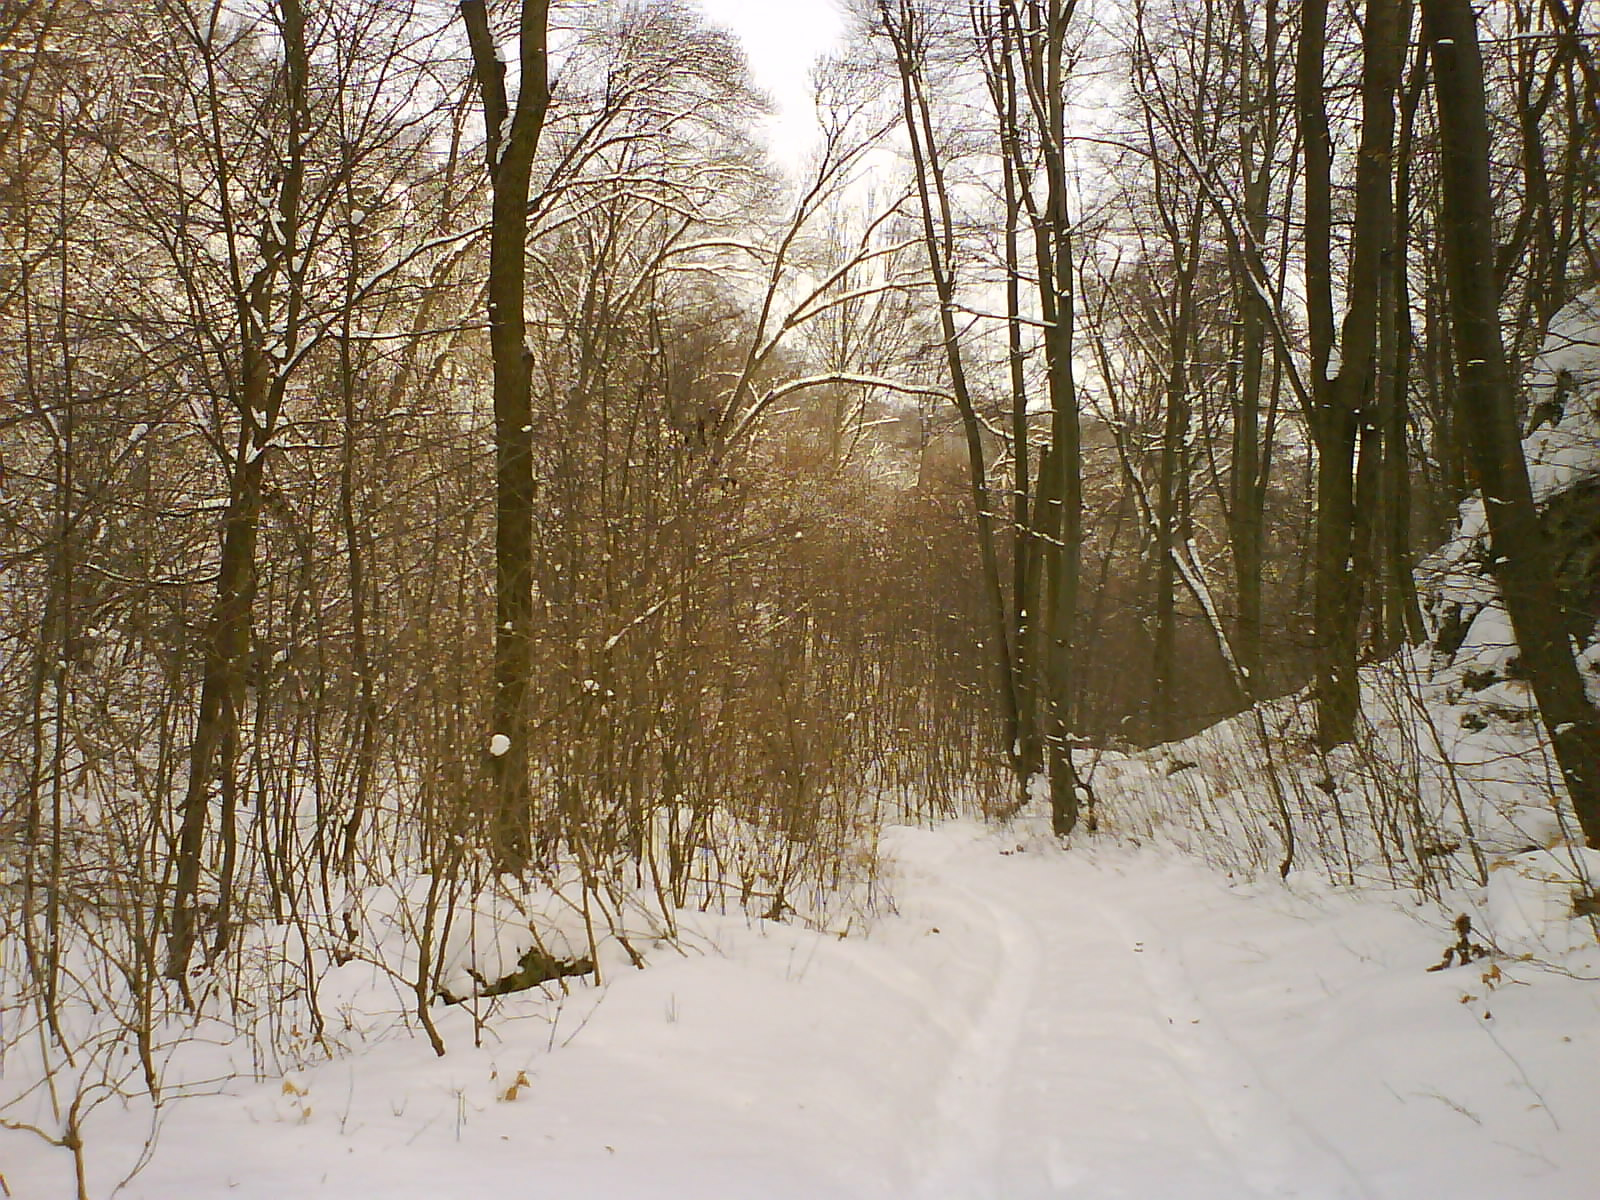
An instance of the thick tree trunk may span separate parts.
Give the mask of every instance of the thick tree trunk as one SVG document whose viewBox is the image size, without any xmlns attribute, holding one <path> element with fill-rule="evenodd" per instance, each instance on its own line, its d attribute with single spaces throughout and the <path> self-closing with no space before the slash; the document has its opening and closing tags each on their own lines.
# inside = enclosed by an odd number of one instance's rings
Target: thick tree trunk
<svg viewBox="0 0 1600 1200">
<path fill-rule="evenodd" d="M 198 897 L 212 785 L 218 782 L 231 799 L 236 783 L 240 717 L 245 699 L 245 682 L 252 635 L 252 617 L 256 579 L 255 555 L 261 503 L 262 459 L 259 454 L 245 458 L 226 514 L 218 581 L 218 598 L 208 625 L 201 696 L 176 849 L 175 887 L 168 944 L 167 977 L 183 980 L 198 933 Z"/>
<path fill-rule="evenodd" d="M 1051 427 L 1051 451 L 1041 469 L 1034 512 L 1035 550 L 1042 564 L 1041 656 L 1038 665 L 1053 831 L 1060 836 L 1071 832 L 1078 820 L 1078 786 L 1071 748 L 1072 643 L 1077 621 L 1082 534 L 1081 440 L 1072 359 L 1074 335 L 1074 288 L 1066 155 L 1064 83 L 1066 30 L 1076 5 L 1072 0 L 1049 0 L 1028 6 L 1030 25 L 1022 32 L 1028 48 L 1025 69 L 1039 130 L 1046 181 L 1046 205 L 1034 225 Z"/>
<path fill-rule="evenodd" d="M 1233 645 L 1246 701 L 1256 693 L 1262 655 L 1262 565 L 1270 446 L 1262 448 L 1266 353 L 1273 316 L 1270 303 L 1236 237 L 1230 237 L 1229 246 L 1238 316 L 1238 387 L 1233 390 L 1233 434 L 1228 519 L 1237 601 Z M 1239 129 L 1239 172 L 1243 185 L 1243 224 L 1250 245 L 1259 249 L 1267 240 L 1276 148 L 1283 121 L 1278 86 L 1280 15 L 1277 0 L 1261 5 L 1264 37 L 1259 61 L 1250 47 L 1254 4 L 1233 0 L 1234 23 L 1242 40 L 1239 87 L 1244 106 Z"/>
<path fill-rule="evenodd" d="M 1033 630 L 1039 616 L 1040 598 L 1037 594 L 1036 550 L 1027 532 L 1031 527 L 1031 452 L 1021 300 L 1021 271 L 1018 227 L 1023 210 L 1018 192 L 1019 139 L 1017 135 L 1016 86 L 1013 71 L 1009 10 L 1002 10 L 1001 21 L 999 104 L 1004 148 L 1002 167 L 1006 210 L 1005 253 L 1009 381 L 1011 388 L 1011 430 L 1013 446 L 1013 561 L 1012 565 L 1013 667 L 1018 714 L 1015 754 L 1017 775 L 1023 786 L 1020 802 L 1026 803 L 1026 782 L 1043 764 Z"/>
<path fill-rule="evenodd" d="M 1550 549 L 1535 506 L 1515 420 L 1513 387 L 1499 330 L 1499 294 L 1494 271 L 1494 214 L 1489 172 L 1489 145 L 1482 63 L 1471 0 L 1422 0 L 1424 32 L 1434 58 L 1435 95 L 1442 142 L 1441 182 L 1444 205 L 1444 245 L 1456 346 L 1461 348 L 1457 397 L 1460 418 L 1487 511 L 1495 576 L 1517 639 L 1523 673 L 1532 689 L 1587 845 L 1600 849 L 1600 715 L 1588 700 L 1572 652 L 1553 572 Z"/>
<path fill-rule="evenodd" d="M 1382 610 L 1378 651 L 1386 656 L 1405 644 L 1416 644 L 1424 638 L 1425 630 L 1416 591 L 1411 554 L 1411 515 L 1412 499 L 1409 444 L 1409 384 L 1415 339 L 1411 319 L 1408 261 L 1411 236 L 1412 156 L 1416 113 L 1426 84 L 1426 52 L 1419 48 L 1404 90 L 1395 155 L 1395 233 L 1393 250 L 1386 270 L 1381 329 L 1386 340 L 1380 346 L 1381 373 L 1378 403 L 1383 445 L 1380 563 L 1382 575 Z M 1413 4 L 1403 3 L 1400 29 L 1411 29 Z"/>
<path fill-rule="evenodd" d="M 1335 337 L 1332 294 L 1332 146 L 1324 94 L 1327 0 L 1302 0 L 1296 67 L 1296 104 L 1301 140 L 1304 180 L 1306 290 L 1310 363 L 1310 405 L 1308 422 L 1317 451 L 1315 552 L 1313 557 L 1316 692 L 1320 741 L 1341 741 L 1347 708 L 1345 679 L 1354 682 L 1354 664 L 1342 664 L 1335 624 L 1348 599 L 1342 592 L 1347 578 L 1350 464 L 1354 441 L 1353 421 L 1336 421 L 1333 378 L 1329 374 Z"/>
<path fill-rule="evenodd" d="M 1187 448 L 1190 429 L 1189 364 L 1195 315 L 1195 287 L 1199 264 L 1203 206 L 1197 198 L 1186 227 L 1181 229 L 1165 203 L 1159 200 L 1172 249 L 1178 294 L 1172 307 L 1168 337 L 1168 368 L 1156 514 L 1158 547 L 1157 556 L 1151 736 L 1157 742 L 1169 741 L 1175 735 L 1173 691 L 1176 673 L 1176 622 L 1177 556 L 1188 533 L 1181 528 L 1187 504 L 1189 462 Z"/>
<path fill-rule="evenodd" d="M 1356 203 L 1337 368 L 1332 374 L 1331 151 L 1321 68 L 1326 39 L 1326 0 L 1308 0 L 1303 6 L 1297 85 L 1306 169 L 1308 307 L 1312 334 L 1312 430 L 1318 450 L 1317 489 L 1316 587 L 1318 742 L 1324 751 L 1353 738 L 1359 710 L 1358 644 L 1363 575 L 1370 570 L 1371 504 L 1357 505 L 1355 471 L 1358 440 L 1366 445 L 1363 500 L 1374 491 L 1378 425 L 1375 415 L 1381 272 L 1394 240 L 1391 171 L 1395 95 L 1403 59 L 1398 0 L 1367 0 L 1363 33 L 1362 126 L 1356 169 Z"/>
<path fill-rule="evenodd" d="M 496 53 L 484 0 L 461 0 L 460 10 L 467 33 L 484 114 L 492 192 L 491 239 L 487 304 L 492 365 L 496 463 L 496 617 L 490 735 L 485 746 L 493 785 L 492 842 L 497 863 L 504 871 L 520 872 L 528 865 L 533 817 L 530 783 L 528 706 L 533 618 L 534 501 L 531 363 L 525 342 L 526 231 L 532 166 L 549 102 L 547 47 L 549 0 L 523 0 L 519 28 L 521 82 L 515 109 L 510 108 L 505 88 L 505 66 Z"/>
</svg>

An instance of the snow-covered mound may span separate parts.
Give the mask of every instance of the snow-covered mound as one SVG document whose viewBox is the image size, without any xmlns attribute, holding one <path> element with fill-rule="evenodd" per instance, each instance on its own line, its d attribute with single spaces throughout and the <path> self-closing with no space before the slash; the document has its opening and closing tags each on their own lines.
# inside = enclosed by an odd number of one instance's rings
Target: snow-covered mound
<svg viewBox="0 0 1600 1200">
<path fill-rule="evenodd" d="M 1527 381 L 1530 417 L 1528 434 L 1523 443 L 1536 502 L 1544 504 L 1554 496 L 1600 477 L 1600 289 L 1595 289 L 1567 305 L 1553 320 L 1540 353 L 1533 361 Z"/>
<path fill-rule="evenodd" d="M 1533 360 L 1526 382 L 1528 431 L 1523 443 L 1533 493 L 1555 552 L 1555 567 L 1575 635 L 1585 647 L 1583 669 L 1592 694 L 1600 695 L 1600 498 L 1600 288 L 1575 299 L 1554 318 L 1540 353 Z M 1516 645 L 1490 569 L 1492 559 L 1484 501 L 1476 495 L 1463 503 L 1454 536 L 1419 567 L 1418 584 L 1433 627 L 1431 671 L 1439 682 L 1466 692 L 1480 692 L 1516 678 Z M 1521 688 L 1484 695 L 1486 704 L 1528 704 Z"/>
<path fill-rule="evenodd" d="M 1600 912 L 1594 900 L 1600 891 L 1600 850 L 1565 845 L 1555 850 L 1537 850 L 1498 861 L 1492 865 L 1485 901 L 1497 949 L 1516 956 L 1541 957 L 1594 948 L 1596 939 L 1592 918 Z"/>
</svg>

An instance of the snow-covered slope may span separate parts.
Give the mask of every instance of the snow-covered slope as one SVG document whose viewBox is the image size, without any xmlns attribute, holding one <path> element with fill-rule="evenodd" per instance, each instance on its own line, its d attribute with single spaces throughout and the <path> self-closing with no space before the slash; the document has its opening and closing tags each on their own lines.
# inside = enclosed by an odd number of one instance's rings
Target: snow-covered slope
<svg viewBox="0 0 1600 1200">
<path fill-rule="evenodd" d="M 1558 494 L 1600 477 L 1600 288 L 1578 297 L 1554 317 L 1539 355 L 1534 359 L 1527 382 L 1531 426 L 1524 445 L 1536 502 L 1545 503 Z"/>
<path fill-rule="evenodd" d="M 1600 853 L 1583 849 L 1528 688 L 1518 673 L 1515 639 L 1489 568 L 1491 553 L 1483 501 L 1475 496 L 1462 505 L 1455 533 L 1419 570 L 1418 587 L 1432 627 L 1429 643 L 1362 670 L 1364 727 L 1355 743 L 1323 756 L 1316 751 L 1310 700 L 1304 695 L 1268 704 L 1179 742 L 1141 755 L 1087 755 L 1084 762 L 1105 827 L 1127 836 L 1167 840 L 1239 874 L 1306 871 L 1335 882 L 1409 887 L 1471 913 L 1478 930 L 1506 954 L 1544 956 L 1557 962 L 1576 947 L 1594 948 Z M 1528 432 L 1524 444 L 1533 489 L 1556 550 L 1560 580 L 1591 696 L 1600 694 L 1600 290 L 1582 296 L 1558 315 L 1528 375 Z"/>
<path fill-rule="evenodd" d="M 1523 444 L 1532 489 L 1557 553 L 1556 570 L 1573 617 L 1573 634 L 1585 644 L 1583 667 L 1592 693 L 1600 696 L 1600 292 L 1599 288 L 1578 298 L 1558 313 L 1527 378 L 1528 432 Z M 1483 498 L 1476 496 L 1463 503 L 1454 536 L 1419 567 L 1418 584 L 1434 629 L 1430 673 L 1438 682 L 1476 693 L 1514 677 L 1516 651 L 1510 623 L 1489 570 L 1491 552 Z M 1484 698 L 1490 704 L 1502 697 L 1492 695 Z"/>
</svg>

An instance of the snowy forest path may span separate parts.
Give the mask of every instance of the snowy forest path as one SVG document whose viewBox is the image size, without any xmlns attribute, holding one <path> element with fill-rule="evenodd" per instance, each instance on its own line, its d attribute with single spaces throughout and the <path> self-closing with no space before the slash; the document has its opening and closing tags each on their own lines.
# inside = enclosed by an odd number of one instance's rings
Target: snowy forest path
<svg viewBox="0 0 1600 1200">
<path fill-rule="evenodd" d="M 936 856 L 920 857 L 918 835 L 907 833 L 894 844 L 901 871 L 902 907 L 958 905 L 982 930 L 993 954 L 966 966 L 989 980 L 938 1091 L 916 1194 L 925 1197 L 1019 1198 L 1068 1195 L 1101 1197 L 1179 1195 L 1192 1200 L 1309 1196 L 1362 1200 L 1370 1193 L 1337 1154 L 1295 1115 L 1287 1097 L 1274 1093 L 1206 1010 L 1188 976 L 1181 950 L 1162 931 L 1160 884 L 1072 854 L 980 840 L 951 855 L 948 840 L 926 842 Z"/>
<path fill-rule="evenodd" d="M 111 1195 L 131 1164 L 151 1160 L 119 1193 L 123 1200 L 186 1198 L 450 1200 L 470 1196 L 637 1200 L 1393 1200 L 1445 1195 L 1455 1200 L 1590 1200 L 1600 1153 L 1584 1119 L 1596 1107 L 1589 1063 L 1600 1045 L 1600 955 L 1569 977 L 1503 964 L 1429 972 L 1450 932 L 1448 916 L 1399 892 L 1387 899 L 1315 879 L 1248 881 L 1170 847 L 1090 838 L 1064 850 L 1038 825 L 1001 832 L 958 819 L 937 827 L 884 830 L 878 914 L 868 928 L 752 918 L 736 909 L 679 912 L 686 945 L 638 938 L 651 963 L 635 971 L 618 948 L 605 986 L 507 994 L 478 1017 L 463 1004 L 433 1009 L 450 1053 L 438 1058 L 421 1037 L 395 1036 L 393 979 L 356 959 L 324 978 L 324 1002 L 347 1023 L 347 1052 L 255 1081 L 223 1057 L 242 1048 L 198 1039 L 166 1064 L 169 1084 L 228 1078 L 227 1089 L 170 1105 L 152 1155 L 148 1120 L 107 1103 L 93 1113 L 90 1195 Z M 65 1194 L 70 1161 L 41 1140 L 0 1130 L 0 1163 L 17 1200 Z"/>
</svg>

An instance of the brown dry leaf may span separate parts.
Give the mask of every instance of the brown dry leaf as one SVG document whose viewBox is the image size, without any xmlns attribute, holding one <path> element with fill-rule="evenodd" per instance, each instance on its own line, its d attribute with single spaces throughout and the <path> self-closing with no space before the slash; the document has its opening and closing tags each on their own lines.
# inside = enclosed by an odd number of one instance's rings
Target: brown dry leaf
<svg viewBox="0 0 1600 1200">
<path fill-rule="evenodd" d="M 501 1102 L 513 1102 L 517 1099 L 521 1089 L 532 1086 L 524 1071 L 519 1071 L 513 1083 L 500 1096 Z"/>
</svg>

